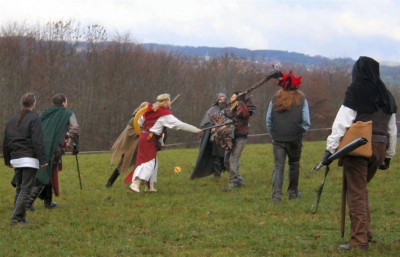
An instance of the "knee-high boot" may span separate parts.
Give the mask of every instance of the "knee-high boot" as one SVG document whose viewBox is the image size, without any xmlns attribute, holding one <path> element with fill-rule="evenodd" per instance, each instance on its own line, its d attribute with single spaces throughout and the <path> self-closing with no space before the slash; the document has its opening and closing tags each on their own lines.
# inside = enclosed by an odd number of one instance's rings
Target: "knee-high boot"
<svg viewBox="0 0 400 257">
<path fill-rule="evenodd" d="M 41 185 L 37 186 L 32 188 L 32 189 L 25 208 L 26 210 L 35 211 L 36 209 L 33 205 L 35 201 L 42 192 L 44 190 L 45 186 Z"/>
<path fill-rule="evenodd" d="M 119 174 L 119 170 L 117 167 L 109 178 L 106 185 L 105 184 L 105 188 L 110 188 L 118 177 L 119 177 L 120 173 Z"/>
<path fill-rule="evenodd" d="M 223 164 L 223 158 L 221 161 L 221 157 L 217 156 L 212 156 L 213 162 L 214 177 L 219 178 L 221 177 L 222 170 Z"/>
<path fill-rule="evenodd" d="M 42 195 L 43 195 L 42 199 L 44 200 L 44 204 L 46 209 L 52 209 L 58 206 L 57 202 L 53 202 L 52 199 L 53 194 L 52 189 L 52 185 L 50 184 L 48 184 L 43 191 Z"/>
</svg>

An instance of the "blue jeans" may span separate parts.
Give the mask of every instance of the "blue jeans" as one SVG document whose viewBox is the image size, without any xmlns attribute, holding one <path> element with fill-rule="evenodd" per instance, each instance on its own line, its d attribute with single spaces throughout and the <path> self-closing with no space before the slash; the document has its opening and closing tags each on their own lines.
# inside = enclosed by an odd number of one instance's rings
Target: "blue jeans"
<svg viewBox="0 0 400 257">
<path fill-rule="evenodd" d="M 288 190 L 289 194 L 289 198 L 297 198 L 298 189 L 299 175 L 300 160 L 302 149 L 302 140 L 290 142 L 279 142 L 273 141 L 274 168 L 273 181 L 273 188 L 272 199 L 275 201 L 280 201 L 282 196 L 282 188 L 284 177 L 284 173 L 285 167 L 286 155 L 288 157 L 289 173 L 288 172 L 289 182 Z"/>
<path fill-rule="evenodd" d="M 232 184 L 239 185 L 243 185 L 244 183 L 243 179 L 239 173 L 240 159 L 242 151 L 244 148 L 247 142 L 247 138 L 245 137 L 238 137 L 233 140 L 233 145 L 232 150 L 231 152 L 227 151 L 225 153 L 224 162 L 226 170 L 229 171 L 230 177 L 230 183 Z"/>
<path fill-rule="evenodd" d="M 37 171 L 37 169 L 31 168 L 15 168 L 16 192 L 14 204 L 14 208 L 11 220 L 11 223 L 16 223 L 20 222 L 25 223 L 26 219 L 26 212 L 25 208 L 28 200 Z"/>
</svg>

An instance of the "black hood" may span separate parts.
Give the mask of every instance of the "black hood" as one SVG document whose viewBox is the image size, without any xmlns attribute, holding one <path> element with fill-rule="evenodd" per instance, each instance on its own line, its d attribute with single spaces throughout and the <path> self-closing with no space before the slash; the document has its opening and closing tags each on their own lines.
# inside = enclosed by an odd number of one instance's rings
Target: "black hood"
<svg viewBox="0 0 400 257">
<path fill-rule="evenodd" d="M 218 102 L 221 97 L 224 97 L 226 100 L 227 102 L 227 98 L 225 94 L 223 93 L 218 93 L 214 99 L 212 107 L 213 106 L 218 105 Z"/>
<path fill-rule="evenodd" d="M 361 56 L 355 63 L 352 70 L 352 81 L 345 94 L 343 105 L 359 112 L 371 113 L 377 111 L 378 107 L 382 107 L 385 113 L 395 113 L 397 109 L 394 98 L 388 90 L 383 82 L 380 78 L 379 63 L 370 57 Z"/>
</svg>

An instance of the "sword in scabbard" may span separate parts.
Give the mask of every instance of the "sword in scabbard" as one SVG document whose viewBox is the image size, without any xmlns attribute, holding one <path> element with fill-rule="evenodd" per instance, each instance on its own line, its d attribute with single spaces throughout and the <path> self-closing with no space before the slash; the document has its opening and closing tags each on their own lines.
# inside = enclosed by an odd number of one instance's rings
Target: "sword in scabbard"
<svg viewBox="0 0 400 257">
<path fill-rule="evenodd" d="M 365 138 L 361 137 L 353 141 L 347 145 L 337 152 L 336 152 L 329 157 L 328 160 L 331 162 L 344 156 L 361 146 L 366 144 L 369 141 Z M 311 169 L 311 173 L 313 173 L 319 170 L 324 164 L 323 165 L 321 161 L 318 165 Z"/>
<path fill-rule="evenodd" d="M 79 164 L 77 154 L 75 155 L 76 159 L 76 162 L 78 171 L 78 175 L 80 184 L 80 188 L 82 191 L 82 183 L 81 179 L 80 172 Z"/>
<path fill-rule="evenodd" d="M 359 147 L 366 144 L 368 141 L 366 138 L 360 137 L 347 145 L 340 150 L 330 156 L 327 160 L 331 162 L 344 156 L 348 154 Z M 317 192 L 317 196 L 315 202 L 311 207 L 311 208 L 310 212 L 313 214 L 317 213 L 320 199 L 327 175 L 329 171 L 329 163 L 326 167 L 324 178 Z M 341 226 L 342 236 L 343 238 L 344 228 L 344 218 L 343 213 L 344 209 L 342 207 Z M 321 162 L 311 170 L 312 173 L 318 171 L 322 166 L 326 166 Z M 342 195 L 342 206 L 343 204 L 343 197 L 345 197 L 345 195 Z M 342 193 L 343 194 L 343 190 Z"/>
<path fill-rule="evenodd" d="M 342 185 L 341 204 L 341 218 L 340 222 L 341 232 L 341 237 L 344 238 L 345 228 L 346 210 L 346 197 L 347 189 L 346 180 L 344 172 L 343 173 L 342 181 Z"/>
</svg>

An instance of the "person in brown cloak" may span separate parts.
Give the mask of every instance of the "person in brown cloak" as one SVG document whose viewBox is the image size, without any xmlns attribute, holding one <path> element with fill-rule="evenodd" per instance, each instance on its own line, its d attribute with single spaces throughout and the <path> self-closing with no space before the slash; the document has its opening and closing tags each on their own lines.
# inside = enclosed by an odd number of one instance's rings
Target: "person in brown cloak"
<svg viewBox="0 0 400 257">
<path fill-rule="evenodd" d="M 133 125 L 133 121 L 137 112 L 141 109 L 145 107 L 150 103 L 144 102 L 136 109 L 135 109 L 131 116 L 131 118 L 125 128 L 114 143 L 111 149 L 112 153 L 110 166 L 119 158 L 118 165 L 109 178 L 104 188 L 110 188 L 121 173 L 124 173 L 128 171 L 128 169 L 135 165 L 137 153 L 138 146 L 139 136 L 134 129 Z"/>
</svg>

